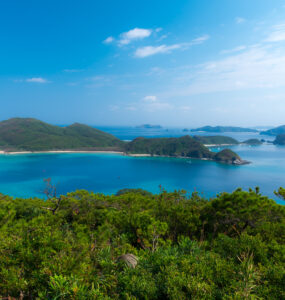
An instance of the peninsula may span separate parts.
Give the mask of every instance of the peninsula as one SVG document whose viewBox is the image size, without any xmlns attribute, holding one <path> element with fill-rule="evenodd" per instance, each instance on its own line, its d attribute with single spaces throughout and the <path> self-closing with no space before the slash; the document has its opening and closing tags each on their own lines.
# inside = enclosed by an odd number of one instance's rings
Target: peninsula
<svg viewBox="0 0 285 300">
<path fill-rule="evenodd" d="M 0 150 L 4 153 L 11 153 L 15 152 L 19 153 L 32 152 L 84 152 L 101 151 L 116 152 L 128 155 L 145 156 L 159 156 L 176 157 L 193 158 L 216 161 L 235 165 L 239 165 L 249 163 L 242 160 L 237 154 L 230 150 L 225 149 L 218 153 L 210 151 L 197 137 L 193 138 L 187 135 L 179 138 L 145 138 L 139 137 L 130 142 L 125 142 L 120 140 L 114 136 L 89 126 L 77 123 L 66 127 L 54 126 L 38 120 L 30 118 L 15 118 L 0 122 Z"/>
</svg>

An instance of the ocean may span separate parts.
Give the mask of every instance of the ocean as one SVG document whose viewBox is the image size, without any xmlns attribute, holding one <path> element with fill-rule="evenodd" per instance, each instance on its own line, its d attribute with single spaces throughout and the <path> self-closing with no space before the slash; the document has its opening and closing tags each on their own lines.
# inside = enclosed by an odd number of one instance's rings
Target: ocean
<svg viewBox="0 0 285 300">
<path fill-rule="evenodd" d="M 268 144 L 258 146 L 237 145 L 229 148 L 238 153 L 243 159 L 251 161 L 250 165 L 234 166 L 214 162 L 191 159 L 139 157 L 131 157 L 110 153 L 60 153 L 5 155 L 0 155 L 0 192 L 16 197 L 44 197 L 45 184 L 43 180 L 50 177 L 56 186 L 58 193 L 63 194 L 79 189 L 84 189 L 98 193 L 115 194 L 119 189 L 128 188 L 142 188 L 157 194 L 161 187 L 168 191 L 184 189 L 190 193 L 196 191 L 208 198 L 212 197 L 221 192 L 231 192 L 240 187 L 244 189 L 260 187 L 261 193 L 274 199 L 279 203 L 285 202 L 276 197 L 273 192 L 281 186 L 285 187 L 285 147 Z M 138 136 L 155 137 L 181 136 L 189 133 L 179 129 L 147 129 L 124 127 L 96 127 L 102 130 L 109 132 L 124 140 L 130 140 Z M 252 138 L 263 138 L 271 141 L 273 137 L 263 136 L 254 133 L 224 133 L 240 141 Z M 212 151 L 218 151 L 223 148 L 215 147 Z"/>
</svg>

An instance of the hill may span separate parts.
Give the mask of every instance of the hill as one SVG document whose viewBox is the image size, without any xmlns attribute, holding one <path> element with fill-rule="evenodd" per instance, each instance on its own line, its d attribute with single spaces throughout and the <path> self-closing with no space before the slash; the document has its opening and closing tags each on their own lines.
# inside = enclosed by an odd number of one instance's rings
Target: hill
<svg viewBox="0 0 285 300">
<path fill-rule="evenodd" d="M 240 143 L 236 140 L 230 137 L 224 136 L 194 136 L 193 138 L 198 141 L 205 145 L 233 145 L 238 144 Z"/>
<path fill-rule="evenodd" d="M 108 148 L 121 149 L 123 142 L 112 135 L 88 126 L 76 123 L 70 126 L 64 127 L 54 126 L 38 120 L 30 118 L 15 118 L 0 122 L 0 148 L 9 151 L 37 151 L 54 150 L 77 149 Z"/>
<path fill-rule="evenodd" d="M 15 118 L 0 122 L 0 149 L 7 152 L 20 151 L 42 151 L 63 150 L 86 151 L 96 151 L 100 150 L 109 151 L 120 151 L 129 154 L 146 154 L 162 156 L 181 157 L 188 157 L 195 158 L 216 160 L 215 153 L 212 152 L 200 142 L 189 136 L 177 138 L 156 138 L 152 139 L 142 138 L 137 138 L 128 143 L 122 141 L 112 135 L 86 125 L 75 123 L 72 125 L 65 127 L 54 126 L 38 120 L 30 118 Z M 225 156 L 225 161 L 228 161 Z M 219 161 L 224 161 L 219 158 Z"/>
<path fill-rule="evenodd" d="M 185 191 L 169 193 L 164 191 L 156 195 L 135 190 L 116 195 L 97 194 L 82 190 L 46 200 L 35 198 L 26 199 L 10 197 L 0 194 L 0 238 L 0 299 L 74 299 L 78 300 L 143 299 L 285 299 L 284 282 L 284 243 L 285 205 L 280 205 L 260 194 L 258 188 L 248 192 L 239 189 L 231 193 L 221 193 L 209 200 L 195 192 L 189 194 Z M 280 189 L 278 194 L 285 195 L 284 190 Z"/>
<path fill-rule="evenodd" d="M 248 128 L 237 127 L 229 126 L 214 126 L 216 127 L 210 126 L 205 126 L 203 127 L 198 128 L 194 129 L 191 129 L 191 132 L 196 132 L 200 131 L 209 132 L 257 132 L 259 131 L 254 129 Z"/>
<path fill-rule="evenodd" d="M 218 153 L 211 152 L 208 148 L 198 141 L 188 135 L 178 138 L 142 138 L 144 137 L 137 138 L 130 142 L 126 144 L 125 148 L 126 154 L 149 154 L 153 156 L 185 157 L 192 158 L 214 160 L 220 162 L 232 164 L 244 164 L 248 162 L 242 160 L 237 154 L 230 150 L 225 149 Z"/>
<path fill-rule="evenodd" d="M 285 145 L 285 134 L 281 134 L 277 135 L 277 136 L 273 143 L 276 145 Z"/>
<path fill-rule="evenodd" d="M 260 134 L 265 135 L 275 136 L 281 134 L 285 134 L 285 125 L 281 125 L 283 126 L 280 126 L 270 129 L 269 130 L 260 132 Z"/>
</svg>

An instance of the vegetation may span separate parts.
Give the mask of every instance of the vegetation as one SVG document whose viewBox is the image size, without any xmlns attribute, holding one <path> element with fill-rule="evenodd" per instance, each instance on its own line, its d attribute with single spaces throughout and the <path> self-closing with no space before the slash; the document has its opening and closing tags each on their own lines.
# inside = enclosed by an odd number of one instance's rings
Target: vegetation
<svg viewBox="0 0 285 300">
<path fill-rule="evenodd" d="M 249 162 L 244 161 L 235 153 L 229 149 L 225 149 L 217 153 L 212 152 L 205 146 L 201 142 L 196 139 L 191 137 L 187 135 L 179 138 L 145 138 L 141 137 L 136 139 L 131 142 L 127 143 L 125 148 L 127 154 L 146 154 L 162 156 L 177 157 L 188 157 L 193 158 L 214 160 L 219 162 L 231 164 L 244 164 Z"/>
<path fill-rule="evenodd" d="M 249 139 L 245 141 L 244 140 L 243 144 L 252 145 L 261 145 L 263 142 L 261 140 L 257 139 Z"/>
<path fill-rule="evenodd" d="M 228 126 L 214 126 L 216 127 L 210 126 L 205 126 L 203 127 L 198 128 L 194 129 L 191 129 L 192 132 L 204 131 L 207 132 L 258 132 L 258 131 L 254 129 L 238 127 Z"/>
<path fill-rule="evenodd" d="M 103 150 L 108 151 L 112 150 L 125 152 L 131 154 L 147 154 L 164 156 L 202 158 L 216 160 L 215 152 L 214 154 L 199 141 L 188 136 L 177 138 L 156 138 L 152 139 L 138 138 L 128 143 L 122 141 L 112 135 L 88 126 L 76 123 L 72 125 L 65 127 L 54 126 L 35 119 L 25 118 L 15 118 L 0 122 L 0 149 L 7 151 L 39 151 L 62 150 L 88 151 L 97 150 Z M 224 152 L 220 153 L 218 161 L 226 161 L 227 157 L 221 159 Z M 230 139 L 225 137 L 212 137 L 219 140 Z"/>
<path fill-rule="evenodd" d="M 277 145 L 285 145 L 285 134 L 281 134 L 277 135 L 277 136 L 273 143 Z"/>
<path fill-rule="evenodd" d="M 281 134 L 285 134 L 285 125 L 284 125 L 277 127 L 269 130 L 260 132 L 260 134 L 265 135 L 275 136 Z"/>
<path fill-rule="evenodd" d="M 199 142 L 195 140 L 189 136 L 185 136 L 178 138 L 146 138 L 140 137 L 135 139 L 127 144 L 126 145 L 126 152 L 132 154 L 147 154 L 165 156 L 182 157 L 205 158 L 212 158 L 213 154 L 210 150 Z"/>
<path fill-rule="evenodd" d="M 233 138 L 225 136 L 194 136 L 193 138 L 203 144 L 208 145 L 232 145 L 239 144 L 239 142 Z"/>
<path fill-rule="evenodd" d="M 268 299 L 285 299 L 285 258 L 284 235 L 285 229 L 285 207 L 261 195 L 258 190 L 246 192 L 239 189 L 231 194 L 223 193 L 208 201 L 195 193 L 188 196 L 184 191 L 169 193 L 162 190 L 160 194 L 154 195 L 148 193 L 132 192 L 109 196 L 81 191 L 77 191 L 64 196 L 52 197 L 46 201 L 39 199 L 14 199 L 8 196 L 0 195 L 0 298 L 33 299 Z M 276 194 L 281 197 L 285 197 L 284 189 L 280 189 Z"/>
<path fill-rule="evenodd" d="M 35 119 L 27 118 L 15 118 L 0 122 L 0 148 L 9 151 L 39 151 L 52 150 L 79 149 L 83 150 L 86 149 L 91 150 L 95 148 L 100 149 L 104 148 L 111 149 L 121 149 L 124 143 L 112 135 L 88 126 L 76 123 L 70 126 L 64 127 L 54 126 Z"/>
<path fill-rule="evenodd" d="M 223 150 L 217 153 L 214 157 L 214 158 L 216 161 L 225 163 L 230 164 L 244 164 L 248 162 L 246 162 L 241 160 L 241 158 L 236 153 L 229 149 L 223 149 Z"/>
</svg>

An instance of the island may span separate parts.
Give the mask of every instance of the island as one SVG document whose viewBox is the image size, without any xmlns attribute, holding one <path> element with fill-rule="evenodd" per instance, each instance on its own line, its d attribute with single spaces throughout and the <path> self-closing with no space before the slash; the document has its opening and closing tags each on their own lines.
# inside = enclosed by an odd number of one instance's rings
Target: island
<svg viewBox="0 0 285 300">
<path fill-rule="evenodd" d="M 176 138 L 145 138 L 141 137 L 137 138 L 130 142 L 126 144 L 125 149 L 127 154 L 131 155 L 140 156 L 144 155 L 155 156 L 173 157 L 186 158 L 193 158 L 206 160 L 210 160 L 236 165 L 240 165 L 249 163 L 250 162 L 242 160 L 236 153 L 228 149 L 225 149 L 217 153 L 211 151 L 205 146 L 200 142 L 196 140 L 188 135 L 182 137 Z"/>
<path fill-rule="evenodd" d="M 275 141 L 274 139 L 273 144 L 278 145 L 285 145 L 285 134 L 281 134 L 277 135 Z"/>
<path fill-rule="evenodd" d="M 144 124 L 142 125 L 136 126 L 136 128 L 151 129 L 160 129 L 163 127 L 159 125 Z"/>
<path fill-rule="evenodd" d="M 253 132 L 258 132 L 258 130 L 249 128 L 238 127 L 228 126 L 206 126 L 198 128 L 194 129 L 191 129 L 191 132 L 200 132 L 198 131 L 207 132 L 250 132 L 255 133 Z"/>
<path fill-rule="evenodd" d="M 285 125 L 283 125 L 270 129 L 269 130 L 260 132 L 261 135 L 265 135 L 276 136 L 281 134 L 285 134 Z"/>
<path fill-rule="evenodd" d="M 120 153 L 125 155 L 140 156 L 158 156 L 177 157 L 192 158 L 217 161 L 235 165 L 249 163 L 242 160 L 237 154 L 230 150 L 226 149 L 218 153 L 210 151 L 202 142 L 224 142 L 236 143 L 236 141 L 228 137 L 197 137 L 193 138 L 188 135 L 177 138 L 147 138 L 139 137 L 130 142 L 125 142 L 110 134 L 89 126 L 77 123 L 64 127 L 57 126 L 46 123 L 36 119 L 28 118 L 13 118 L 8 120 L 0 122 L 0 150 L 4 153 L 43 152 L 86 152 L 111 151 Z"/>
<path fill-rule="evenodd" d="M 195 135 L 193 138 L 203 144 L 208 146 L 217 145 L 221 146 L 236 145 L 240 143 L 235 139 L 230 137 L 224 136 L 199 136 Z"/>
</svg>

